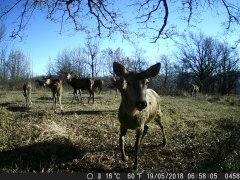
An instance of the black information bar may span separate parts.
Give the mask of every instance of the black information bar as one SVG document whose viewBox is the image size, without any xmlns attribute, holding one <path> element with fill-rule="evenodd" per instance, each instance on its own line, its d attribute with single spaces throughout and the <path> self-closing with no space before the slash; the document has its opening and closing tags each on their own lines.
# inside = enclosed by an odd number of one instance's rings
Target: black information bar
<svg viewBox="0 0 240 180">
<path fill-rule="evenodd" d="M 1 180 L 10 179 L 14 179 L 35 180 L 39 179 L 44 180 L 56 180 L 54 179 L 61 180 L 119 180 L 123 179 L 126 180 L 240 180 L 240 173 L 236 172 L 237 173 L 189 173 L 185 172 L 181 173 L 141 173 L 142 172 L 136 173 L 124 173 L 112 172 L 109 172 L 105 173 L 15 173 L 17 174 L 11 173 L 12 174 L 4 173 L 0 174 L 0 178 Z"/>
</svg>

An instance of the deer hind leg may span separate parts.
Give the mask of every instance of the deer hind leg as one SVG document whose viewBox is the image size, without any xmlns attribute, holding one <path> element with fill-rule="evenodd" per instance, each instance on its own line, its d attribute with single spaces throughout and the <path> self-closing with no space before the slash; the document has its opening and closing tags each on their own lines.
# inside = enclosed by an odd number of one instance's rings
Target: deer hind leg
<svg viewBox="0 0 240 180">
<path fill-rule="evenodd" d="M 124 138 L 127 132 L 127 129 L 121 126 L 120 125 L 120 129 L 119 144 L 121 152 L 121 156 L 123 161 L 128 161 L 128 156 L 126 156 L 125 152 L 124 141 L 125 143 L 125 138 Z"/>
<path fill-rule="evenodd" d="M 33 105 L 32 104 L 32 101 L 31 92 L 29 95 L 29 106 Z"/>
<path fill-rule="evenodd" d="M 55 93 L 53 96 L 53 101 L 52 108 L 56 114 L 56 106 L 57 98 Z"/>
<path fill-rule="evenodd" d="M 78 90 L 74 89 L 73 96 L 71 103 L 73 103 L 74 99 L 76 100 L 77 99 L 76 95 L 77 97 L 77 91 Z"/>
<path fill-rule="evenodd" d="M 92 100 L 94 104 L 94 92 L 91 88 L 89 91 L 90 95 L 88 101 L 89 104 L 90 100 L 92 96 Z"/>
<path fill-rule="evenodd" d="M 163 147 L 166 145 L 166 138 L 163 125 L 162 122 L 162 114 L 160 110 L 155 119 L 155 120 L 161 129 L 162 133 L 163 141 L 163 145 L 162 143 Z"/>
<path fill-rule="evenodd" d="M 26 94 L 25 99 L 26 103 L 26 107 L 28 107 L 28 98 Z"/>
<path fill-rule="evenodd" d="M 61 111 L 62 114 L 63 111 L 61 101 L 61 95 L 59 95 L 58 98 L 59 103 Z"/>
</svg>

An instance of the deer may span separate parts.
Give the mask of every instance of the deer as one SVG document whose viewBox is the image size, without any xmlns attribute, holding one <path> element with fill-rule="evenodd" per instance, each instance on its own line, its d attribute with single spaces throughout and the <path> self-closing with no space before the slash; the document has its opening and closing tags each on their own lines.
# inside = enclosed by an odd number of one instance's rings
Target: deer
<svg viewBox="0 0 240 180">
<path fill-rule="evenodd" d="M 122 86 L 118 88 L 121 94 L 121 101 L 120 106 L 118 112 L 118 117 L 120 124 L 119 146 L 121 153 L 121 157 L 123 161 L 128 161 L 128 157 L 125 153 L 124 143 L 124 139 L 128 129 L 135 130 L 136 132 L 135 150 L 135 154 L 134 169 L 138 169 L 138 157 L 141 145 L 144 137 L 147 133 L 148 129 L 148 124 L 151 120 L 155 120 L 159 126 L 161 130 L 163 139 L 163 148 L 166 144 L 166 139 L 164 130 L 162 122 L 162 112 L 160 106 L 160 98 L 158 94 L 152 89 L 147 89 L 148 79 L 154 77 L 159 73 L 161 65 L 162 64 L 158 63 L 150 67 L 146 70 L 141 72 L 137 72 L 129 71 L 122 65 L 117 62 L 113 62 L 113 70 L 116 75 L 120 78 L 119 82 Z"/>
<path fill-rule="evenodd" d="M 92 88 L 93 88 L 94 80 L 93 80 L 89 78 L 85 78 L 75 77 L 72 72 L 68 73 L 67 74 L 67 80 L 68 84 L 72 86 L 74 89 L 74 93 L 76 93 L 76 91 L 80 89 L 81 90 L 88 90 L 89 94 L 90 95 L 88 99 L 88 103 L 89 103 L 92 96 L 92 101 L 94 104 L 94 92 Z M 75 98 L 74 96 L 73 98 Z"/>
<path fill-rule="evenodd" d="M 99 79 L 95 79 L 97 80 L 94 80 L 94 83 L 92 88 L 95 92 L 96 89 L 98 89 L 98 93 L 101 94 L 102 92 L 104 81 Z"/>
<path fill-rule="evenodd" d="M 25 97 L 26 103 L 26 107 L 30 107 L 31 103 L 32 105 L 31 98 L 31 94 L 32 86 L 30 82 L 25 82 L 23 85 L 23 96 Z"/>
<path fill-rule="evenodd" d="M 192 97 L 193 97 L 195 93 L 195 96 L 198 96 L 198 94 L 200 87 L 198 85 L 194 84 L 192 84 L 192 90 L 191 88 L 192 92 Z"/>
<path fill-rule="evenodd" d="M 57 102 L 58 101 L 60 106 L 61 112 L 62 114 L 63 112 L 63 110 L 61 102 L 62 95 L 63 89 L 62 80 L 60 79 L 51 79 L 50 75 L 49 77 L 43 77 L 44 83 L 44 85 L 50 88 L 53 94 L 53 101 L 52 108 L 56 114 L 56 110 Z"/>
<path fill-rule="evenodd" d="M 111 79 L 111 85 L 110 83 L 109 88 L 111 93 L 111 89 L 114 89 L 115 91 L 115 98 L 119 97 L 118 96 L 118 91 L 121 85 L 120 84 L 120 80 L 114 77 L 112 78 Z"/>
<path fill-rule="evenodd" d="M 34 80 L 37 82 L 38 87 L 43 88 L 45 88 L 45 85 L 43 80 L 39 80 L 38 79 Z"/>
</svg>

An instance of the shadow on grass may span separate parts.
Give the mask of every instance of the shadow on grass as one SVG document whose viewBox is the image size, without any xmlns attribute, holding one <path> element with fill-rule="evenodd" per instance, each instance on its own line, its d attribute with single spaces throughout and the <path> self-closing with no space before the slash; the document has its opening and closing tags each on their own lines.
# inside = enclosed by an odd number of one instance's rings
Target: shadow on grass
<svg viewBox="0 0 240 180">
<path fill-rule="evenodd" d="M 80 115 L 96 115 L 103 114 L 116 113 L 116 115 L 118 111 L 116 110 L 82 110 L 78 111 L 67 111 L 63 112 L 62 116 L 63 115 L 71 115 L 75 114 Z"/>
<path fill-rule="evenodd" d="M 233 166 L 239 170 L 240 170 L 240 153 L 237 158 L 238 159 L 230 159 L 232 153 L 235 152 L 239 152 L 240 146 L 240 123 L 227 118 L 225 119 L 223 118 L 218 121 L 218 128 L 222 130 L 224 134 L 226 134 L 225 138 L 217 144 L 217 146 L 210 151 L 209 150 L 209 155 L 204 161 L 200 162 L 197 171 L 203 172 L 226 172 L 233 168 L 232 166 Z M 228 167 L 226 164 L 227 159 L 228 160 L 232 161 Z"/>
<path fill-rule="evenodd" d="M 117 150 L 110 147 L 100 147 L 94 148 L 94 147 L 86 149 L 72 144 L 72 142 L 66 138 L 58 138 L 60 139 L 55 139 L 49 142 L 41 142 L 26 146 L 18 147 L 13 149 L 0 152 L 0 173 L 7 172 L 19 172 L 51 172 L 49 173 L 58 172 L 106 172 L 111 170 L 105 168 L 100 161 L 93 161 L 88 157 L 92 157 L 92 154 L 100 152 L 111 153 Z M 119 163 L 110 171 L 119 172 L 126 172 L 132 169 L 130 167 L 122 167 Z M 90 154 L 86 155 L 87 153 L 91 153 Z"/>
<path fill-rule="evenodd" d="M 6 107 L 7 110 L 13 112 L 24 112 L 29 110 L 30 108 L 25 106 L 25 104 L 23 105 L 18 105 L 14 103 L 11 103 L 7 102 L 5 103 L 0 103 L 0 107 Z"/>
<path fill-rule="evenodd" d="M 57 166 L 61 163 L 67 162 L 72 160 L 76 158 L 80 158 L 84 156 L 85 152 L 81 150 L 72 144 L 69 140 L 64 138 L 63 140 L 58 140 L 56 139 L 50 142 L 42 142 L 26 146 L 20 147 L 10 150 L 0 152 L 0 169 L 7 169 L 16 168 L 20 172 L 41 172 L 42 170 L 51 169 L 51 172 L 54 172 Z"/>
<path fill-rule="evenodd" d="M 51 97 L 46 97 L 42 96 L 42 97 L 37 98 L 37 100 L 48 100 L 49 101 L 54 99 Z"/>
</svg>

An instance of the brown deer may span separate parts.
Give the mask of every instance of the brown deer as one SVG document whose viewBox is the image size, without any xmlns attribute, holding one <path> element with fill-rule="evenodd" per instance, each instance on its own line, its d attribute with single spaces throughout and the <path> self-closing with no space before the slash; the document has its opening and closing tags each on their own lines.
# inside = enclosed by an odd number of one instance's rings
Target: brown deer
<svg viewBox="0 0 240 180">
<path fill-rule="evenodd" d="M 199 90 L 200 89 L 198 85 L 194 84 L 192 84 L 192 89 L 191 87 L 192 91 L 192 98 L 194 95 L 194 93 L 197 98 Z"/>
<path fill-rule="evenodd" d="M 92 88 L 94 92 L 95 91 L 98 89 L 98 93 L 101 94 L 102 92 L 104 81 L 99 79 L 95 80 L 94 79 L 94 83 Z"/>
<path fill-rule="evenodd" d="M 74 88 L 74 92 L 76 92 L 78 90 L 88 90 L 88 91 L 90 95 L 88 99 L 88 103 L 90 102 L 91 96 L 93 100 L 93 104 L 94 102 L 94 92 L 92 88 L 94 83 L 94 81 L 92 79 L 88 78 L 82 78 L 76 77 L 71 73 L 67 73 L 67 80 L 68 84 L 69 84 Z M 74 96 L 73 98 L 75 98 Z"/>
<path fill-rule="evenodd" d="M 118 96 L 118 91 L 121 86 L 121 84 L 120 79 L 118 79 L 114 77 L 115 78 L 111 78 L 111 85 L 110 83 L 109 88 L 111 93 L 111 89 L 114 89 L 115 91 L 115 98 L 119 97 Z"/>
<path fill-rule="evenodd" d="M 23 85 L 23 96 L 25 97 L 26 103 L 26 107 L 30 107 L 31 103 L 32 105 L 31 98 L 31 94 L 32 86 L 30 82 L 25 82 Z"/>
<path fill-rule="evenodd" d="M 35 82 L 37 82 L 37 85 L 39 88 L 43 88 L 44 90 L 45 86 L 44 82 L 45 81 L 41 80 L 36 79 Z"/>
<path fill-rule="evenodd" d="M 155 91 L 151 89 L 147 89 L 148 79 L 155 76 L 159 73 L 161 64 L 159 63 L 156 64 L 144 71 L 139 73 L 135 72 L 130 72 L 124 68 L 125 67 L 115 61 L 113 64 L 113 69 L 116 75 L 120 77 L 119 83 L 120 81 L 123 87 L 119 88 L 121 95 L 121 101 L 119 109 L 118 116 L 120 123 L 120 131 L 119 144 L 121 152 L 122 160 L 127 162 L 128 158 L 125 153 L 124 144 L 124 138 L 126 134 L 128 129 L 136 130 L 135 155 L 134 169 L 138 169 L 138 156 L 142 141 L 144 137 L 147 133 L 148 128 L 147 123 L 154 119 L 157 122 L 161 129 L 163 138 L 163 146 L 167 145 L 164 131 L 163 126 L 161 121 L 162 117 L 162 113 L 160 108 L 159 95 Z"/>
<path fill-rule="evenodd" d="M 62 80 L 60 79 L 51 79 L 51 77 L 43 77 L 44 82 L 45 86 L 48 86 L 51 90 L 53 94 L 53 103 L 52 108 L 56 114 L 56 106 L 58 100 L 60 106 L 61 112 L 62 113 L 63 111 L 61 101 L 63 89 Z"/>
</svg>

